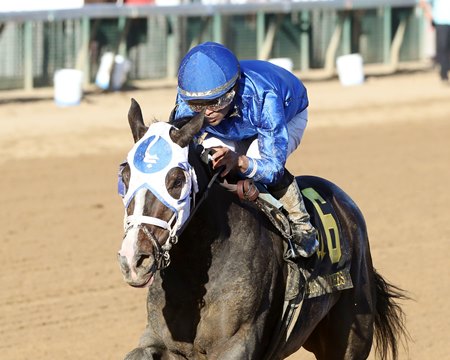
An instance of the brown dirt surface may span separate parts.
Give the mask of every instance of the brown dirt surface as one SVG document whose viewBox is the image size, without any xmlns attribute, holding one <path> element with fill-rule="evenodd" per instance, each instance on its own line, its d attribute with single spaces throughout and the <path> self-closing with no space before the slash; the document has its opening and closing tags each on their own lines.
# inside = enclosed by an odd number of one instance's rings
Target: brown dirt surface
<svg viewBox="0 0 450 360">
<path fill-rule="evenodd" d="M 89 93 L 78 107 L 57 108 L 50 97 L 36 101 L 13 101 L 14 93 L 0 93 L 0 187 L 2 194 L 0 213 L 0 258 L 3 265 L 0 275 L 0 351 L 2 359 L 120 359 L 137 344 L 146 322 L 146 291 L 129 288 L 122 280 L 116 258 L 122 235 L 122 204 L 116 192 L 116 176 L 118 165 L 133 144 L 126 118 L 131 96 L 141 103 L 145 118 L 167 119 L 174 101 L 175 85 L 142 88 L 136 90 L 110 94 Z M 363 86 L 343 88 L 337 81 L 306 82 L 311 100 L 309 125 L 302 144 L 289 160 L 288 166 L 293 173 L 318 175 L 333 181 L 349 193 L 360 207 L 366 218 L 374 264 L 378 271 L 390 281 L 408 291 L 413 300 L 402 303 L 407 316 L 407 327 L 413 340 L 409 344 L 409 352 L 400 349 L 400 359 L 450 359 L 448 298 L 450 294 L 450 221 L 449 217 L 450 191 L 450 88 L 439 84 L 436 73 L 423 72 L 386 77 L 370 78 Z M 303 349 L 289 359 L 313 359 Z"/>
</svg>

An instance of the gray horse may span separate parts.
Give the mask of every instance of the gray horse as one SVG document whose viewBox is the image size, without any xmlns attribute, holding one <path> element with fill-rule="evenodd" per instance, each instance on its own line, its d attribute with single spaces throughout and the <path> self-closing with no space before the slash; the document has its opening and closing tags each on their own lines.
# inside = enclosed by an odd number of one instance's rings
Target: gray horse
<svg viewBox="0 0 450 360">
<path fill-rule="evenodd" d="M 157 122 L 145 127 L 139 105 L 133 99 L 128 116 L 135 144 L 121 170 L 119 178 L 125 205 L 125 234 L 118 258 L 125 281 L 133 287 L 148 287 L 148 324 L 138 346 L 125 357 L 129 360 L 140 359 L 216 359 L 225 360 L 248 359 L 284 359 L 302 347 L 314 353 L 317 359 L 366 359 L 376 337 L 380 358 L 397 357 L 397 339 L 404 334 L 403 313 L 395 300 L 404 296 L 401 290 L 388 283 L 373 269 L 364 219 L 354 202 L 339 188 L 326 180 L 315 177 L 299 177 L 302 188 L 313 189 L 317 202 L 309 196 L 308 207 L 315 225 L 321 232 L 321 249 L 313 259 L 305 261 L 303 268 L 311 267 L 314 276 L 324 279 L 337 265 L 347 269 L 352 286 L 314 296 L 305 292 L 300 311 L 288 334 L 279 322 L 283 318 L 288 267 L 285 262 L 283 239 L 273 225 L 251 204 L 244 202 L 211 180 L 213 175 L 208 166 L 201 159 L 193 140 L 204 124 L 203 114 L 199 114 L 178 129 L 169 123 Z M 322 204 L 328 205 L 334 220 L 333 238 L 325 224 Z"/>
</svg>

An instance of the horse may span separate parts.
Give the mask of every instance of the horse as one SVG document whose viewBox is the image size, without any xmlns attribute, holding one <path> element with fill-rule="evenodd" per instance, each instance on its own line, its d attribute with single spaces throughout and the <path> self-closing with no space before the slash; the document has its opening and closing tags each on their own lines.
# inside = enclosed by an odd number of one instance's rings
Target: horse
<svg viewBox="0 0 450 360">
<path fill-rule="evenodd" d="M 398 358 L 398 340 L 406 334 L 404 314 L 398 301 L 407 298 L 403 290 L 387 282 L 373 267 L 365 222 L 361 211 L 348 195 L 336 185 L 322 178 L 311 176 L 298 177 L 313 223 L 320 231 L 321 249 L 310 259 L 301 260 L 300 268 L 311 269 L 310 283 L 303 277 L 297 311 L 291 320 L 288 330 L 281 320 L 286 312 L 286 290 L 288 286 L 290 269 L 285 258 L 286 242 L 272 222 L 253 204 L 242 200 L 219 184 L 216 173 L 208 165 L 195 137 L 204 125 L 204 114 L 200 113 L 189 120 L 175 125 L 170 121 L 155 121 L 146 126 L 138 103 L 133 99 L 127 116 L 135 143 L 119 173 L 119 190 L 125 205 L 124 235 L 118 259 L 125 283 L 138 288 L 148 288 L 147 307 L 147 325 L 137 347 L 126 355 L 125 360 L 175 359 L 266 360 L 285 359 L 302 347 L 311 352 L 320 360 L 367 359 L 375 337 L 379 358 Z M 348 278 L 342 273 L 328 274 L 339 265 L 348 271 Z M 317 279 L 329 280 L 321 283 Z"/>
</svg>

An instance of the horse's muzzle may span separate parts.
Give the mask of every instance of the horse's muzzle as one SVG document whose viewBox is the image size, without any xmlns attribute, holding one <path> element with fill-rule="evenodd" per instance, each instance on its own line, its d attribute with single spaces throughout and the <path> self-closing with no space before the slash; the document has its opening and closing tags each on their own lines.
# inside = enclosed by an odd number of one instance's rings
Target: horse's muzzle
<svg viewBox="0 0 450 360">
<path fill-rule="evenodd" d="M 153 277 L 157 267 L 156 261 L 152 255 L 140 255 L 134 256 L 131 266 L 126 256 L 122 256 L 119 252 L 118 259 L 121 271 L 124 279 L 130 286 L 137 287 L 143 287 L 150 286 L 153 281 Z"/>
</svg>

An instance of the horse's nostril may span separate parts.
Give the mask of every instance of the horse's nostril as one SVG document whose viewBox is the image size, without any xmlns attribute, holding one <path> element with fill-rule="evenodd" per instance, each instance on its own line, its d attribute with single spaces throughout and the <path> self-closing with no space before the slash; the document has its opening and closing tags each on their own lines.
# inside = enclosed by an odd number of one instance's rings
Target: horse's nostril
<svg viewBox="0 0 450 360">
<path fill-rule="evenodd" d="M 137 262 L 136 263 L 136 267 L 138 268 L 142 268 L 147 269 L 151 264 L 151 262 L 150 255 L 141 255 Z"/>
<path fill-rule="evenodd" d="M 127 263 L 127 258 L 124 256 L 120 256 L 122 255 L 118 254 L 118 260 L 121 267 L 124 271 L 129 272 L 130 268 L 128 262 Z"/>
</svg>

